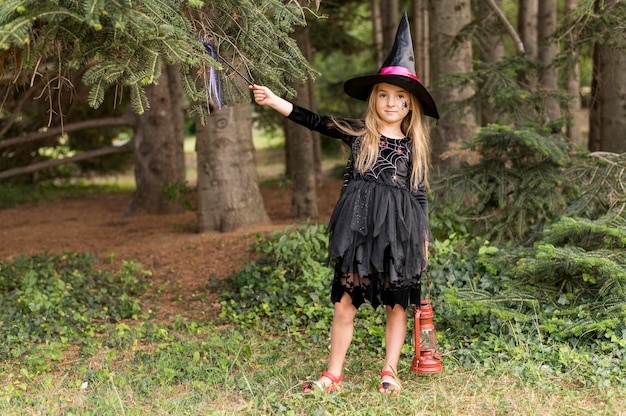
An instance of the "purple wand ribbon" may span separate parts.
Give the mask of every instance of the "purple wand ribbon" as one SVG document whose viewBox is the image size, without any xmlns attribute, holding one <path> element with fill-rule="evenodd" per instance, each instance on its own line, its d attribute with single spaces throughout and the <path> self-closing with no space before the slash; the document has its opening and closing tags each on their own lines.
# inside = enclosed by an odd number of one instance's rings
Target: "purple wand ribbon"
<svg viewBox="0 0 626 416">
<path fill-rule="evenodd" d="M 222 109 L 221 94 L 221 80 L 213 66 L 211 65 L 209 75 L 209 100 L 212 96 L 218 108 L 218 109 Z M 214 48 L 210 43 L 203 42 L 206 50 L 213 59 L 217 60 L 218 56 Z"/>
</svg>

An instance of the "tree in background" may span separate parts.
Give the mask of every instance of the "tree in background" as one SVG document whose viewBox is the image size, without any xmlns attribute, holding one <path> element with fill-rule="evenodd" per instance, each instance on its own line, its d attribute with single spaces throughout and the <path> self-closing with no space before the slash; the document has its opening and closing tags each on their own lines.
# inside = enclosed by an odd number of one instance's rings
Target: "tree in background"
<svg viewBox="0 0 626 416">
<path fill-rule="evenodd" d="M 180 74 L 177 67 L 161 63 L 163 68 L 158 83 L 147 86 L 145 90 L 147 102 L 150 106 L 141 114 L 136 115 L 132 142 L 134 159 L 134 166 L 136 189 L 131 204 L 125 211 L 125 215 L 134 215 L 144 213 L 168 214 L 182 210 L 181 206 L 175 202 L 167 200 L 162 191 L 162 187 L 185 181 L 183 98 Z"/>
<path fill-rule="evenodd" d="M 0 66 L 3 74 L 4 98 L 17 87 L 27 90 L 29 85 L 41 85 L 42 96 L 49 104 L 49 119 L 34 125 L 34 130 L 56 125 L 66 132 L 74 120 L 66 120 L 63 107 L 55 96 L 71 96 L 75 86 L 69 82 L 74 72 L 81 71 L 80 80 L 89 87 L 88 102 L 94 109 L 102 105 L 108 91 L 114 90 L 117 103 L 130 102 L 134 111 L 139 117 L 131 122 L 139 133 L 133 148 L 136 161 L 137 195 L 128 212 L 168 212 L 171 206 L 164 202 L 161 188 L 183 180 L 179 163 L 183 145 L 178 122 L 172 131 L 165 121 L 180 120 L 182 110 L 178 92 L 166 92 L 178 83 L 160 77 L 166 73 L 164 64 L 177 64 L 181 79 L 180 83 L 192 112 L 205 120 L 211 99 L 201 80 L 211 67 L 220 69 L 223 62 L 207 54 L 199 38 L 211 41 L 222 55 L 239 63 L 250 73 L 263 76 L 265 82 L 280 91 L 289 90 L 284 82 L 286 77 L 304 78 L 308 70 L 308 65 L 288 35 L 294 25 L 303 23 L 302 8 L 297 4 L 278 1 L 243 1 L 234 6 L 228 1 L 213 2 L 166 0 L 107 2 L 97 0 L 40 2 L 31 1 L 7 1 L 0 4 Z M 4 100 L 0 117 L 14 125 L 22 119 L 15 107 L 6 109 L 5 104 L 19 104 L 25 101 L 18 97 L 14 102 Z M 222 212 L 239 208 L 222 206 Z M 214 20 L 197 20 L 197 16 L 209 17 Z M 230 178 L 225 176 L 226 188 Z M 57 132 L 53 140 L 60 140 Z"/>
<path fill-rule="evenodd" d="M 464 74 L 472 71 L 472 43 L 468 40 L 462 40 L 456 44 L 457 37 L 462 28 L 470 23 L 471 17 L 470 2 L 461 0 L 430 1 L 429 13 L 430 43 L 429 48 L 432 82 L 434 83 L 433 94 L 438 107 L 442 109 L 442 116 L 437 127 L 432 132 L 433 167 L 439 168 L 454 162 L 450 159 L 440 158 L 454 148 L 455 144 L 473 137 L 477 131 L 477 125 L 473 109 L 462 103 L 473 95 L 474 86 L 470 84 L 462 86 L 454 86 L 440 81 L 444 76 L 459 73 Z"/>
<path fill-rule="evenodd" d="M 292 180 L 292 189 L 291 216 L 316 218 L 318 214 L 317 199 L 317 188 L 318 178 L 321 172 L 321 159 L 320 134 L 285 119 L 283 121 L 285 136 L 285 160 L 287 176 Z M 315 93 L 312 80 L 292 80 L 288 82 L 296 92 L 293 102 L 298 105 L 316 112 Z M 293 32 L 292 36 L 305 56 L 310 62 L 313 58 L 309 36 L 310 29 L 306 27 L 299 27 Z"/>
<path fill-rule="evenodd" d="M 424 84 L 428 85 L 430 81 L 429 74 L 429 56 L 428 52 L 429 38 L 429 30 L 428 7 L 427 0 L 413 0 L 411 10 L 411 25 L 413 32 L 413 38 L 415 50 L 416 68 L 417 75 Z"/>
<path fill-rule="evenodd" d="M 569 121 L 567 125 L 567 135 L 570 141 L 577 146 L 581 146 L 583 142 L 582 133 L 583 123 L 581 117 L 576 117 L 582 108 L 582 99 L 580 73 L 580 52 L 575 50 L 569 55 L 570 59 L 570 64 L 566 66 L 564 87 L 569 95 L 567 114 L 569 114 Z M 564 13 L 566 20 L 572 21 L 578 18 L 576 11 L 578 6 L 578 0 L 565 0 Z M 564 37 L 566 42 L 575 42 L 576 40 L 572 32 L 567 32 Z"/>
<path fill-rule="evenodd" d="M 598 29 L 599 37 L 593 47 L 593 80 L 591 90 L 591 102 L 589 150 L 594 151 L 605 151 L 617 153 L 626 152 L 626 70 L 626 43 L 624 37 L 624 24 L 626 24 L 626 5 L 618 0 L 609 0 L 605 1 L 595 0 L 594 9 L 600 18 Z M 621 33 L 609 30 L 613 27 L 622 27 Z"/>
<path fill-rule="evenodd" d="M 484 62 L 494 64 L 502 61 L 505 55 L 502 26 L 493 7 L 492 8 L 487 0 L 480 0 L 478 3 L 478 27 L 483 29 L 484 33 L 479 38 L 477 43 L 479 58 Z M 486 103 L 485 108 L 480 108 L 478 112 L 481 120 L 481 125 L 486 125 L 496 121 L 494 107 L 494 103 Z M 494 0 L 497 7 L 501 10 L 502 4 L 502 0 Z"/>
<path fill-rule="evenodd" d="M 209 101 L 212 109 L 206 121 L 206 128 L 196 128 L 198 172 L 198 206 L 200 231 L 231 231 L 240 227 L 269 221 L 260 192 L 252 136 L 252 108 L 248 101 L 250 96 L 248 85 L 253 82 L 274 86 L 292 96 L 295 92 L 289 85 L 290 80 L 305 79 L 304 72 L 309 67 L 296 42 L 291 35 L 294 27 L 305 24 L 305 8 L 296 2 L 285 4 L 279 1 L 269 2 L 248 2 L 232 9 L 212 3 L 194 13 L 192 21 L 196 32 L 202 37 L 215 43 L 217 53 L 238 71 L 230 80 L 222 78 L 223 98 L 233 103 L 220 110 L 215 95 Z M 204 82 L 211 78 L 207 71 L 201 78 Z M 211 93 L 211 87 L 207 82 L 206 93 Z M 204 124 L 200 118 L 195 126 Z"/>
<path fill-rule="evenodd" d="M 196 125 L 196 151 L 198 155 L 198 206 L 199 232 L 217 231 L 229 232 L 244 226 L 267 223 L 269 219 L 263 205 L 263 201 L 259 190 L 251 128 L 251 106 L 246 104 L 233 106 L 213 112 L 208 123 L 204 124 L 197 120 Z"/>
<path fill-rule="evenodd" d="M 556 0 L 543 0 L 539 2 L 537 27 L 538 29 L 538 57 L 542 65 L 539 72 L 539 87 L 547 91 L 557 91 L 558 89 L 556 60 L 558 51 L 558 47 L 556 35 L 557 31 L 557 4 Z M 561 112 L 559 104 L 553 97 L 547 96 L 545 106 L 545 114 L 547 121 L 554 121 L 561 118 Z"/>
</svg>

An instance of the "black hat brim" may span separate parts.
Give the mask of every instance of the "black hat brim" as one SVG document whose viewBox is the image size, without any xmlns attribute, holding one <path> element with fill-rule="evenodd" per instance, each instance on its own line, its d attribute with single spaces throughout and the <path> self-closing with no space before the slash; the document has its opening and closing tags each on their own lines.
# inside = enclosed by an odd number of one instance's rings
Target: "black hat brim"
<svg viewBox="0 0 626 416">
<path fill-rule="evenodd" d="M 387 75 L 378 74 L 353 78 L 344 83 L 344 90 L 349 96 L 363 101 L 367 100 L 374 85 L 378 83 L 386 83 L 394 85 L 404 89 L 418 98 L 422 106 L 425 115 L 436 119 L 440 118 L 436 105 L 433 98 L 425 87 L 418 81 L 409 77 L 401 75 Z"/>
</svg>

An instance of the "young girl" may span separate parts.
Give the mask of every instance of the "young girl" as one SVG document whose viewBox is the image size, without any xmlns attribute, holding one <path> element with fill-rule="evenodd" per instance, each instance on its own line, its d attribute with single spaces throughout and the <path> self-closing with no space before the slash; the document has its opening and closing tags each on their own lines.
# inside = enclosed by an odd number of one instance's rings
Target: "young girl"
<svg viewBox="0 0 626 416">
<path fill-rule="evenodd" d="M 364 120 L 337 119 L 315 114 L 278 97 L 267 86 L 251 85 L 256 103 L 268 106 L 295 122 L 328 136 L 340 139 L 350 147 L 351 153 L 342 191 L 329 223 L 331 257 L 334 261 L 334 277 L 331 293 L 334 309 L 328 370 L 316 381 L 306 383 L 303 392 L 312 392 L 316 387 L 326 392 L 335 391 L 342 381 L 344 360 L 352 339 L 355 314 L 360 305 L 367 299 L 375 309 L 382 304 L 386 306 L 386 354 L 378 390 L 385 394 L 399 394 L 401 387 L 397 375 L 398 364 L 407 329 L 407 306 L 420 302 L 420 274 L 426 269 L 428 257 L 428 243 L 431 239 L 426 192 L 428 173 L 429 149 L 428 124 L 423 115 L 439 118 L 435 102 L 415 74 L 413 50 L 406 12 L 397 30 L 395 44 L 378 74 L 351 79 L 343 85 L 347 95 L 368 101 Z"/>
</svg>

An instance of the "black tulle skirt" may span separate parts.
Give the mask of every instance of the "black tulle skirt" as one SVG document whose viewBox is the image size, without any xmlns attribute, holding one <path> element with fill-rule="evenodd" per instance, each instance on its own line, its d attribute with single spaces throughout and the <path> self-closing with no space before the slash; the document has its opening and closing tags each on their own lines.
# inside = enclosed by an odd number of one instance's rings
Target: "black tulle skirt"
<svg viewBox="0 0 626 416">
<path fill-rule="evenodd" d="M 426 242 L 431 240 L 428 217 L 416 197 L 407 190 L 364 180 L 351 180 L 344 188 L 329 222 L 330 242 L 330 255 L 335 270 L 331 298 L 333 302 L 339 302 L 344 293 L 348 293 L 357 309 L 366 299 L 375 308 L 382 304 L 392 306 L 399 304 L 406 309 L 409 304 L 419 304 L 420 294 L 420 275 L 427 265 Z"/>
</svg>

